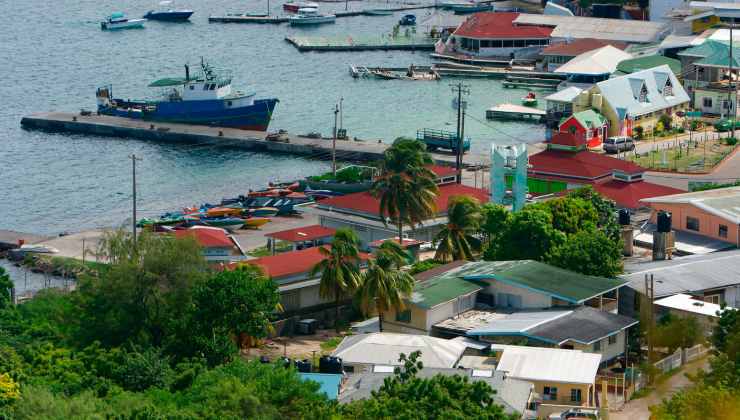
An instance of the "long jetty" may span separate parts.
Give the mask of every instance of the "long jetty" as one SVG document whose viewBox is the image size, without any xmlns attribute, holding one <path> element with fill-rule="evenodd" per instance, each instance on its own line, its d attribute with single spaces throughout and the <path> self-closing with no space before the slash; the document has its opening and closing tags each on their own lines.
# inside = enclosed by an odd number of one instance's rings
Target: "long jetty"
<svg viewBox="0 0 740 420">
<path fill-rule="evenodd" d="M 208 145 L 237 148 L 258 152 L 292 154 L 317 159 L 331 160 L 332 154 L 332 140 L 289 135 L 288 142 L 268 141 L 264 132 L 217 127 L 169 123 L 163 123 L 94 114 L 88 115 L 65 112 L 48 112 L 29 115 L 22 118 L 21 124 L 24 129 L 37 129 L 54 132 L 67 132 L 92 135 L 174 143 Z M 378 140 L 369 141 L 336 140 L 336 155 L 338 159 L 352 161 L 373 161 L 381 158 L 388 145 Z M 486 164 L 490 160 L 487 155 L 467 153 L 464 158 L 464 163 L 471 166 Z M 445 164 L 455 163 L 455 154 L 434 153 L 433 157 L 437 162 Z"/>
<path fill-rule="evenodd" d="M 330 38 L 324 37 L 291 36 L 284 39 L 302 52 L 309 51 L 357 51 L 380 50 L 434 50 L 436 39 L 415 37 L 387 37 L 367 38 L 339 37 Z"/>
<path fill-rule="evenodd" d="M 209 16 L 208 21 L 211 23 L 244 23 L 267 24 L 278 24 L 289 22 L 289 17 L 285 15 L 269 16 L 252 16 L 244 14 L 226 14 L 224 15 L 215 15 Z M 438 6 L 432 5 L 410 5 L 396 7 L 382 8 L 381 10 L 392 12 L 398 12 L 422 9 L 436 8 Z M 350 11 L 339 11 L 332 13 L 338 18 L 361 16 L 367 14 L 365 10 L 352 10 Z"/>
</svg>

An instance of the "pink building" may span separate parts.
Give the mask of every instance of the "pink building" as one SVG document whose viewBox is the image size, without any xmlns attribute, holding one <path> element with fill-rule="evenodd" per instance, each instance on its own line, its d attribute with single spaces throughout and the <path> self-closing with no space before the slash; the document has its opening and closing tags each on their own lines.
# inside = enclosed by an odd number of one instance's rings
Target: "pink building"
<svg viewBox="0 0 740 420">
<path fill-rule="evenodd" d="M 689 232 L 730 243 L 740 248 L 740 187 L 729 187 L 718 189 L 670 195 L 643 199 L 640 201 L 652 208 L 651 222 L 656 223 L 657 213 L 661 210 L 670 212 L 672 216 L 672 226 L 674 230 Z"/>
</svg>

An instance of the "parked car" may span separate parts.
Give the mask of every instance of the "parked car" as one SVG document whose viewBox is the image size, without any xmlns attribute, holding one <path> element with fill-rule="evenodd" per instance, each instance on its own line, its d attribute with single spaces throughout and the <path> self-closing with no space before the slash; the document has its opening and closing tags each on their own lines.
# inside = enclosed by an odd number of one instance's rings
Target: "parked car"
<svg viewBox="0 0 740 420">
<path fill-rule="evenodd" d="M 289 142 L 288 132 L 285 130 L 281 129 L 277 131 L 270 133 L 266 136 L 266 140 L 268 141 L 281 142 L 285 142 L 285 143 Z"/>
<path fill-rule="evenodd" d="M 579 420 L 584 419 L 595 420 L 599 420 L 599 415 L 598 410 L 592 409 L 586 409 L 575 408 L 559 413 L 554 413 L 549 416 L 547 420 Z"/>
<path fill-rule="evenodd" d="M 723 132 L 732 130 L 734 124 L 735 129 L 740 128 L 740 121 L 735 120 L 731 119 L 722 119 L 717 122 L 714 125 L 715 130 L 719 132 Z"/>
<path fill-rule="evenodd" d="M 605 140 L 603 144 L 603 150 L 607 153 L 617 153 L 625 151 L 630 151 L 635 149 L 634 141 L 631 137 L 623 136 L 616 136 L 614 137 L 610 137 Z"/>
</svg>

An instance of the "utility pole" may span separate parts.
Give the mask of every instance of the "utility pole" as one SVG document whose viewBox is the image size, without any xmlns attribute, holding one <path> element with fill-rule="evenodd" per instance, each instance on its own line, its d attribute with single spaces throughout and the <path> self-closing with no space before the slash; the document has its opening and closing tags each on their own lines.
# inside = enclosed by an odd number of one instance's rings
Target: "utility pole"
<svg viewBox="0 0 740 420">
<path fill-rule="evenodd" d="M 340 97 L 339 108 L 339 128 L 342 129 L 343 129 L 343 97 Z"/>
<path fill-rule="evenodd" d="M 334 127 L 332 143 L 332 168 L 333 176 L 336 177 L 336 151 L 337 129 L 337 122 L 339 111 L 339 106 L 335 104 L 335 109 L 334 114 L 335 118 L 334 123 Z"/>
<path fill-rule="evenodd" d="M 132 225 L 133 243 L 136 247 L 137 239 L 137 233 L 136 229 L 137 221 L 137 198 L 136 175 L 136 162 L 142 160 L 141 158 L 137 158 L 135 154 L 133 154 L 128 157 L 132 160 L 132 219 Z"/>
<path fill-rule="evenodd" d="M 348 9 L 348 0 L 345 0 L 345 11 L 349 10 Z"/>
<path fill-rule="evenodd" d="M 451 84 L 453 93 L 457 93 L 457 144 L 456 159 L 457 181 L 458 185 L 462 183 L 463 152 L 464 141 L 464 115 L 465 117 L 464 105 L 462 99 L 462 95 L 470 95 L 469 85 L 463 84 L 461 81 L 456 84 Z"/>
<path fill-rule="evenodd" d="M 648 318 L 647 336 L 648 344 L 648 363 L 652 364 L 654 360 L 654 331 L 655 327 L 654 322 L 654 279 L 651 273 L 649 277 L 646 273 L 645 278 L 645 286 L 647 299 L 646 300 L 648 307 L 645 313 Z M 653 384 L 653 379 L 652 368 L 649 375 L 649 383 Z"/>
<path fill-rule="evenodd" d="M 734 19 L 733 17 L 729 27 L 730 42 L 729 49 L 729 67 L 728 90 L 728 119 L 732 121 L 731 125 L 732 135 L 733 139 L 735 136 L 735 115 L 730 119 L 730 111 L 737 113 L 733 110 L 732 101 L 732 97 L 731 95 L 734 88 L 733 81 L 733 35 Z"/>
</svg>

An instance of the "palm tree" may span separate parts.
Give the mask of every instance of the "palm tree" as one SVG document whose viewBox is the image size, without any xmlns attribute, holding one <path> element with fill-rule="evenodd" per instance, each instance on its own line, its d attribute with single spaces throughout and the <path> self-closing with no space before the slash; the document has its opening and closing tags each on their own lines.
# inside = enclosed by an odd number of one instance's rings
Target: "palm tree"
<svg viewBox="0 0 740 420">
<path fill-rule="evenodd" d="M 379 318 L 379 331 L 383 332 L 383 313 L 394 307 L 398 311 L 404 308 L 403 299 L 412 293 L 414 282 L 413 277 L 407 272 L 399 270 L 406 262 L 406 252 L 396 241 L 388 240 L 380 246 L 373 260 L 369 261 L 367 270 L 362 277 L 363 281 L 358 294 L 363 311 L 368 314 L 374 306 Z"/>
<path fill-rule="evenodd" d="M 468 196 L 452 196 L 449 201 L 447 214 L 448 222 L 434 239 L 438 244 L 435 256 L 436 260 L 446 262 L 457 260 L 470 260 L 474 259 L 473 253 L 480 250 L 482 243 L 475 235 L 479 228 L 482 219 L 481 206 L 475 198 Z"/>
<path fill-rule="evenodd" d="M 326 299 L 335 299 L 335 324 L 336 332 L 339 333 L 339 314 L 340 300 L 343 296 L 357 288 L 360 283 L 359 264 L 360 260 L 358 247 L 359 241 L 354 231 L 348 228 L 343 228 L 336 231 L 330 247 L 322 247 L 318 250 L 324 258 L 311 269 L 311 277 L 321 273 L 319 289 L 319 295 Z"/>
<path fill-rule="evenodd" d="M 375 180 L 371 191 L 374 196 L 380 198 L 380 212 L 383 217 L 383 223 L 387 225 L 388 221 L 385 217 L 394 221 L 397 226 L 399 239 L 403 237 L 403 225 L 407 224 L 412 227 L 433 216 L 436 212 L 435 200 L 438 193 L 438 188 L 435 182 L 436 178 L 433 172 L 426 167 L 434 162 L 423 143 L 417 140 L 405 138 L 398 138 L 391 147 L 384 152 L 384 158 L 381 164 L 380 176 Z"/>
</svg>

